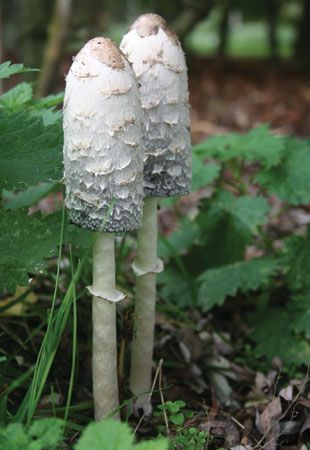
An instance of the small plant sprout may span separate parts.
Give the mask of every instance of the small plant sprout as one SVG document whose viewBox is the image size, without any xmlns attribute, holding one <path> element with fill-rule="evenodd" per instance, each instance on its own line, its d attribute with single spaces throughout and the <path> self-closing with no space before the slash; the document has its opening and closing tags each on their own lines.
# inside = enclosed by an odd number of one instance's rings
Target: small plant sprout
<svg viewBox="0 0 310 450">
<path fill-rule="evenodd" d="M 145 199 L 142 228 L 138 234 L 138 249 L 134 267 L 137 277 L 136 288 L 134 337 L 132 347 L 130 386 L 133 393 L 139 396 L 136 403 L 136 409 L 142 408 L 145 413 L 150 413 L 149 395 L 144 393 L 150 390 L 152 369 L 156 292 L 156 274 L 162 270 L 162 263 L 157 258 L 157 209 L 158 197 L 182 196 L 189 193 L 191 182 L 191 154 L 190 117 L 188 99 L 187 67 L 180 43 L 176 35 L 169 27 L 163 18 L 155 14 L 147 14 L 139 17 L 122 40 L 121 48 L 131 63 L 139 83 L 143 113 L 142 122 L 142 130 L 144 149 L 144 191 Z"/>
<path fill-rule="evenodd" d="M 136 230 L 141 226 L 143 197 L 143 152 L 141 142 L 141 110 L 139 92 L 135 77 L 126 58 L 110 39 L 98 37 L 89 41 L 77 55 L 67 76 L 64 106 L 64 157 L 66 192 L 65 202 L 72 222 L 81 227 L 98 232 L 93 246 L 93 286 L 88 289 L 93 296 L 93 389 L 96 420 L 102 419 L 118 408 L 117 351 L 116 328 L 116 303 L 124 298 L 123 294 L 116 289 L 115 274 L 114 233 Z"/>
</svg>

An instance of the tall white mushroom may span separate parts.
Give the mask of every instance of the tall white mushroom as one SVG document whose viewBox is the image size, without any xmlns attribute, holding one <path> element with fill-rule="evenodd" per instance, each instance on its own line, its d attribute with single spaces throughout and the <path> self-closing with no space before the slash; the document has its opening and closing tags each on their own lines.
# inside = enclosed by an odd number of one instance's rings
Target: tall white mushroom
<svg viewBox="0 0 310 450">
<path fill-rule="evenodd" d="M 146 197 L 143 215 L 143 224 L 138 236 L 138 251 L 134 266 L 137 277 L 136 287 L 134 336 L 132 346 L 130 386 L 133 393 L 140 396 L 136 403 L 136 408 L 142 408 L 147 414 L 151 409 L 148 394 L 141 395 L 149 390 L 151 385 L 154 332 L 154 325 L 156 294 L 156 273 L 162 271 L 162 264 L 157 258 L 157 198 L 185 195 L 189 193 L 191 182 L 191 155 L 190 116 L 188 100 L 188 87 L 186 62 L 179 40 L 163 18 L 155 14 L 144 14 L 137 19 L 122 40 L 121 48 L 131 63 L 139 83 L 143 113 L 142 122 L 142 130 L 144 149 L 144 193 Z"/>
<path fill-rule="evenodd" d="M 115 278 L 114 233 L 138 229 L 141 225 L 143 196 L 143 152 L 141 142 L 141 109 L 139 93 L 135 77 L 125 57 L 110 39 L 99 37 L 89 41 L 76 56 L 66 80 L 64 107 L 64 158 L 66 193 L 65 202 L 71 221 L 80 227 L 99 232 L 94 243 L 93 254 L 93 286 L 88 289 L 93 295 L 93 385 L 95 412 L 96 419 L 102 419 L 118 408 L 117 352 L 116 329 L 116 308 L 115 303 L 123 299 L 124 295 L 116 289 Z"/>
</svg>

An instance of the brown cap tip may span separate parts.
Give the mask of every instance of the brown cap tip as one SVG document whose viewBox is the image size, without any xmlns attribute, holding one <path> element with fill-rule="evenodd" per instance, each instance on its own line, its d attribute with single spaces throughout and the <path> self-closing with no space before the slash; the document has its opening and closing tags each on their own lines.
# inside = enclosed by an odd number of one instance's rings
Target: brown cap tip
<svg viewBox="0 0 310 450">
<path fill-rule="evenodd" d="M 164 18 L 159 15 L 155 14 L 145 14 L 140 16 L 133 24 L 129 30 L 135 29 L 139 36 L 143 38 L 152 35 L 157 35 L 160 28 L 177 44 L 179 44 L 178 38 L 176 34 L 168 25 Z"/>
<path fill-rule="evenodd" d="M 96 59 L 102 63 L 106 65 L 115 69 L 124 69 L 124 63 L 122 57 L 122 53 L 113 41 L 109 38 L 100 37 L 96 37 L 89 41 L 85 44 L 85 48 L 89 49 L 91 55 Z"/>
</svg>

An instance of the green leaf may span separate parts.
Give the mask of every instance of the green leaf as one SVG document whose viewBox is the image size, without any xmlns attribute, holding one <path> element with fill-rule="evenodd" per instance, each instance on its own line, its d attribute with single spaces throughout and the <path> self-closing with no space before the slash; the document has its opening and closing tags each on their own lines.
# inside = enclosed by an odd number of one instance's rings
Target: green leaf
<svg viewBox="0 0 310 450">
<path fill-rule="evenodd" d="M 285 139 L 281 137 L 277 137 L 272 135 L 267 125 L 262 125 L 254 129 L 243 135 L 234 133 L 212 137 L 197 146 L 194 147 L 194 151 L 205 157 L 216 157 L 223 161 L 226 161 L 237 157 L 241 157 L 247 161 L 258 161 L 268 168 L 277 165 L 281 160 L 285 150 Z"/>
<path fill-rule="evenodd" d="M 298 291 L 310 288 L 310 225 L 308 225 L 306 237 L 298 236 L 291 236 L 285 240 L 285 244 L 282 257 L 279 258 L 279 262 L 283 267 L 286 274 L 291 290 Z"/>
<path fill-rule="evenodd" d="M 111 420 L 105 420 L 104 422 L 92 423 L 87 426 L 80 439 L 73 449 L 77 450 L 132 450 L 133 436 L 129 427 L 127 424 Z"/>
<path fill-rule="evenodd" d="M 46 258 L 49 258 L 55 255 L 59 243 L 61 226 L 61 217 L 59 213 L 49 215 L 44 217 L 40 213 L 36 213 L 29 216 L 25 210 L 0 211 L 0 251 L 1 255 L 0 264 L 0 293 L 4 288 L 13 293 L 17 285 L 27 286 L 29 283 L 28 273 L 37 273 L 46 268 L 47 264 Z"/>
<path fill-rule="evenodd" d="M 201 230 L 201 240 L 204 245 L 206 257 L 206 265 L 209 267 L 215 267 L 225 265 L 243 259 L 244 254 L 247 244 L 249 244 L 253 235 L 257 234 L 259 226 L 263 224 L 267 221 L 267 215 L 269 208 L 267 201 L 261 197 L 253 197 L 247 196 L 239 197 L 235 197 L 230 193 L 225 191 L 221 191 L 218 196 L 206 202 L 207 208 L 206 212 L 202 211 L 198 218 L 198 222 Z"/>
<path fill-rule="evenodd" d="M 175 413 L 170 416 L 170 419 L 173 424 L 177 426 L 182 426 L 184 423 L 185 418 L 183 413 Z"/>
<path fill-rule="evenodd" d="M 268 308 L 259 316 L 256 314 L 251 320 L 252 324 L 255 328 L 252 337 L 257 343 L 255 350 L 256 354 L 266 357 L 269 362 L 275 356 L 280 357 L 284 364 L 288 366 L 297 366 L 302 364 L 308 366 L 310 362 L 310 345 L 309 341 L 300 335 L 296 334 L 292 329 L 292 315 L 282 308 Z"/>
<path fill-rule="evenodd" d="M 294 298 L 292 300 L 288 307 L 290 311 L 293 318 L 292 323 L 292 330 L 296 333 L 304 333 L 305 337 L 310 338 L 310 294 L 308 291 L 305 295 L 301 295 Z"/>
<path fill-rule="evenodd" d="M 0 188 L 11 189 L 16 187 L 21 183 L 32 185 L 42 182 L 61 179 L 63 175 L 62 162 L 62 131 L 60 123 L 48 126 L 44 126 L 41 118 L 31 117 L 31 115 L 25 111 L 11 114 L 6 114 L 0 110 L 0 134 L 1 138 L 0 143 Z"/>
<path fill-rule="evenodd" d="M 256 181 L 266 188 L 270 192 L 277 195 L 282 200 L 294 205 L 305 204 L 310 201 L 310 141 L 299 140 L 291 138 L 287 140 L 285 157 L 280 166 L 259 173 L 256 177 Z"/>
<path fill-rule="evenodd" d="M 157 281 L 160 286 L 161 284 L 161 297 L 169 299 L 173 302 L 176 303 L 181 307 L 188 307 L 192 305 L 192 297 L 187 280 L 185 278 L 175 267 L 167 266 L 164 271 L 157 275 Z"/>
<path fill-rule="evenodd" d="M 215 181 L 218 177 L 220 173 L 220 165 L 213 163 L 206 163 L 200 158 L 197 155 L 193 154 L 192 159 L 192 190 L 194 191 L 199 189 L 205 187 Z"/>
<path fill-rule="evenodd" d="M 180 224 L 172 234 L 168 236 L 168 238 L 161 239 L 161 235 L 158 244 L 158 253 L 159 257 L 166 257 L 171 256 L 172 249 L 179 254 L 183 251 L 189 248 L 195 241 L 199 235 L 199 229 L 197 223 L 185 217 Z M 169 245 L 166 244 L 168 240 Z"/>
<path fill-rule="evenodd" d="M 23 64 L 11 64 L 11 62 L 9 61 L 3 62 L 5 63 L 0 64 L 0 79 L 7 78 L 8 78 L 13 75 L 17 74 L 30 72 L 39 71 L 38 69 L 34 69 L 25 67 L 24 66 Z"/>
<path fill-rule="evenodd" d="M 168 440 L 164 439 L 161 438 L 154 441 L 147 441 L 137 444 L 133 447 L 136 450 L 168 450 L 169 446 L 169 444 Z"/>
<path fill-rule="evenodd" d="M 50 183 L 44 183 L 37 186 L 30 186 L 24 190 L 16 192 L 3 190 L 2 192 L 3 204 L 4 209 L 15 209 L 27 207 L 31 206 L 39 202 L 43 198 L 51 193 L 61 189 L 62 185 L 57 182 L 52 182 Z"/>
<path fill-rule="evenodd" d="M 28 450 L 28 446 L 30 439 L 26 432 L 23 424 L 19 423 L 12 423 L 7 426 L 0 428 L 0 450 L 22 450 L 20 449 Z"/>
<path fill-rule="evenodd" d="M 58 448 L 58 445 L 62 439 L 63 435 L 64 422 L 60 419 L 54 418 L 45 418 L 34 421 L 29 430 L 29 435 L 34 439 L 29 446 L 29 450 L 54 449 Z"/>
<path fill-rule="evenodd" d="M 31 83 L 22 82 L 11 89 L 2 95 L 0 97 L 0 107 L 5 108 L 5 109 L 13 112 L 19 109 L 27 103 L 32 99 L 33 91 Z"/>
<path fill-rule="evenodd" d="M 59 92 L 61 93 L 51 95 L 35 100 L 33 105 L 35 109 L 40 109 L 51 108 L 57 106 L 63 102 L 64 96 L 64 92 Z"/>
<path fill-rule="evenodd" d="M 44 126 L 46 126 L 54 124 L 61 121 L 62 117 L 62 111 L 53 109 L 54 108 L 51 108 L 47 109 L 34 109 L 36 110 L 30 109 L 30 116 L 33 117 L 41 118 L 43 121 Z"/>
<path fill-rule="evenodd" d="M 250 290 L 255 290 L 267 283 L 269 279 L 276 271 L 276 264 L 274 260 L 265 258 L 258 258 L 248 261 L 235 263 L 227 266 L 208 270 L 198 277 L 198 281 L 202 283 L 199 290 L 198 299 L 199 303 L 205 312 L 210 309 L 215 305 L 222 305 L 227 296 L 235 296 L 239 289 L 243 292 Z"/>
<path fill-rule="evenodd" d="M 92 231 L 81 228 L 72 224 L 67 227 L 66 234 L 66 241 L 71 243 L 75 248 L 77 250 L 77 254 L 81 256 L 85 253 L 86 250 L 90 248 L 90 247 L 94 241 L 94 234 Z"/>
</svg>

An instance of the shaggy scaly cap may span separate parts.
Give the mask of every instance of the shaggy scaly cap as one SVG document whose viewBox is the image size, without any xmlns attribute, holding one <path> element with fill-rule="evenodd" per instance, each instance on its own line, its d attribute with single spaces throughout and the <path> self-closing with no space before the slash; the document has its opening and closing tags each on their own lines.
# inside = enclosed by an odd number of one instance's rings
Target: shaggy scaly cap
<svg viewBox="0 0 310 450">
<path fill-rule="evenodd" d="M 68 209 L 70 218 L 73 223 L 84 228 L 112 232 L 119 232 L 138 229 L 141 225 L 143 194 L 143 152 L 141 142 L 141 110 L 139 92 L 135 77 L 125 57 L 110 39 L 98 37 L 88 42 L 76 56 L 66 80 L 66 87 L 64 105 L 64 157 L 66 192 L 65 202 Z"/>
<path fill-rule="evenodd" d="M 139 17 L 122 40 L 121 48 L 131 63 L 140 85 L 141 99 L 143 111 L 142 128 L 144 151 L 144 194 L 149 197 L 161 197 L 185 195 L 189 193 L 191 182 L 191 158 L 190 117 L 188 99 L 187 67 L 182 49 L 176 34 L 170 29 L 163 18 L 155 14 L 147 14 Z"/>
</svg>

